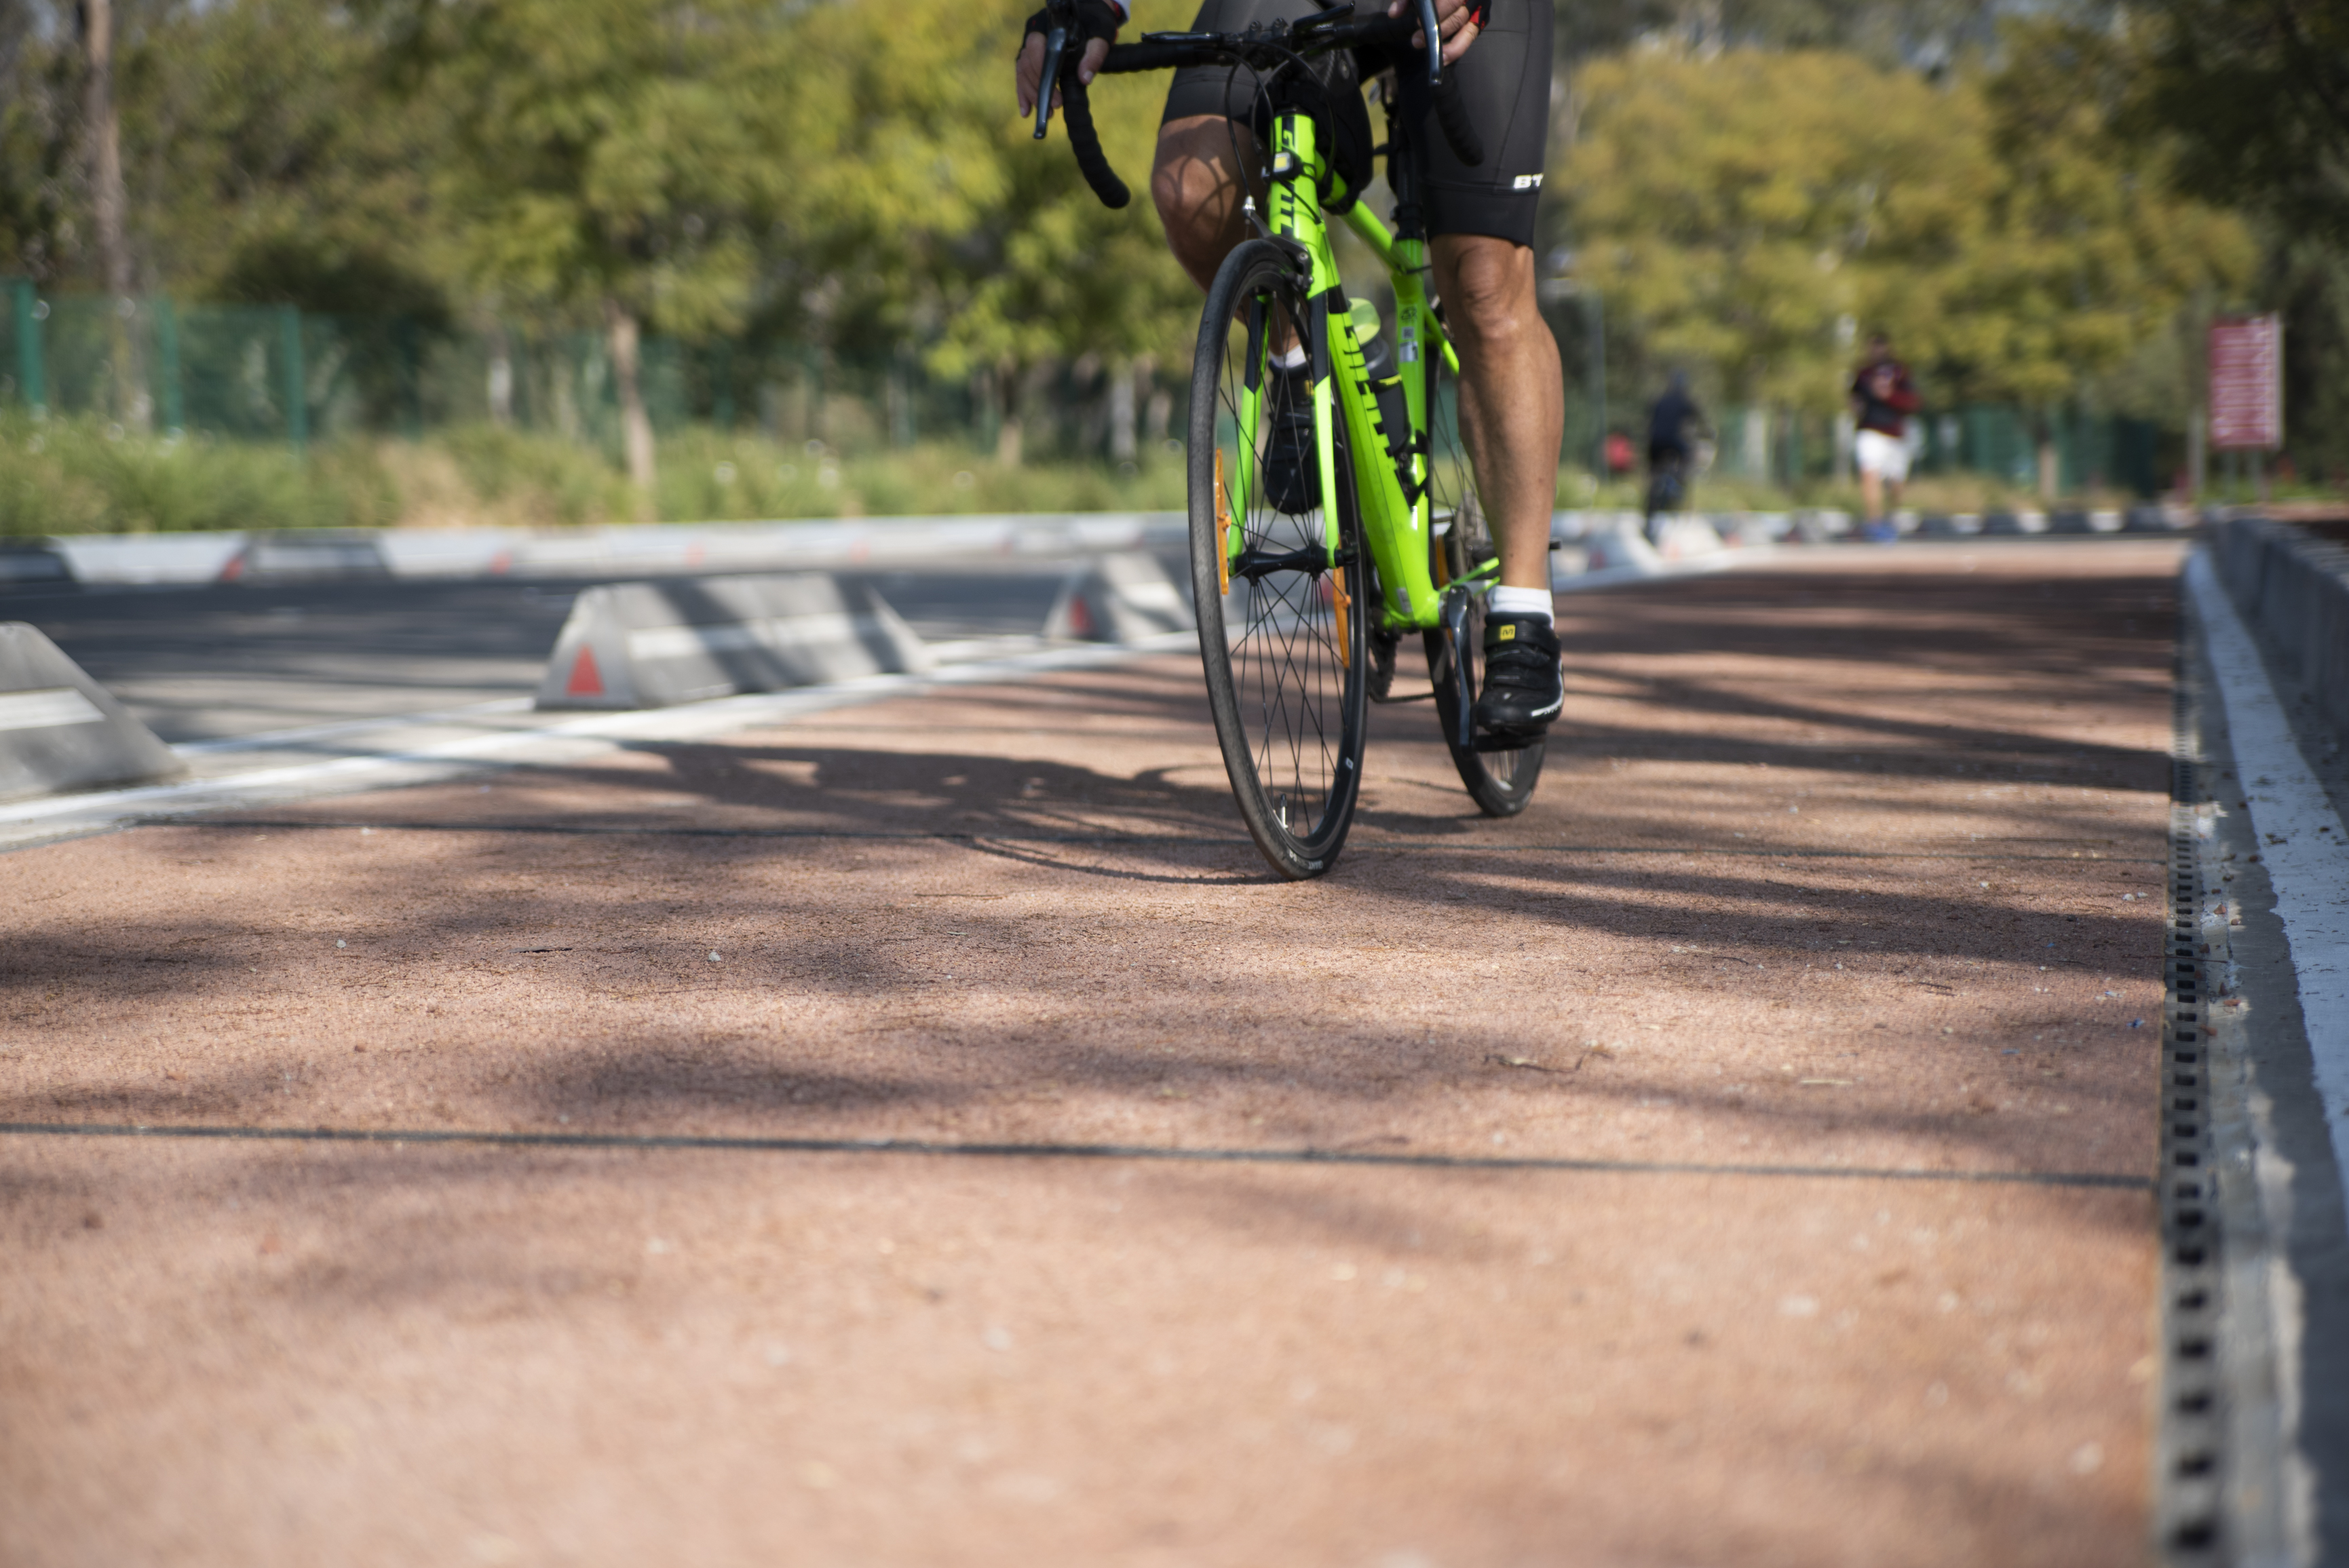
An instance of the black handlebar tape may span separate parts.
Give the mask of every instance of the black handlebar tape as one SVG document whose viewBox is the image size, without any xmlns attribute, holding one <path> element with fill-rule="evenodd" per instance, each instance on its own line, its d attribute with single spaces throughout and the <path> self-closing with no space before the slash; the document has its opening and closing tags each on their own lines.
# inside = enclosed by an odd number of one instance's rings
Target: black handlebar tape
<svg viewBox="0 0 2349 1568">
<path fill-rule="evenodd" d="M 1112 45 L 1102 68 L 1102 74 L 1127 74 L 1149 72 L 1211 62 L 1214 57 L 1195 45 L 1145 42 Z"/>
<path fill-rule="evenodd" d="M 1452 149 L 1464 165 L 1472 168 L 1480 166 L 1484 160 L 1482 142 L 1463 100 L 1457 72 L 1447 72 L 1433 94 L 1438 121 Z"/>
<path fill-rule="evenodd" d="M 1089 185 L 1106 207 L 1115 210 L 1125 208 L 1131 201 L 1130 190 L 1111 167 L 1101 146 L 1091 112 L 1088 91 L 1072 68 L 1063 72 L 1061 93 L 1064 119 L 1076 160 Z"/>
</svg>

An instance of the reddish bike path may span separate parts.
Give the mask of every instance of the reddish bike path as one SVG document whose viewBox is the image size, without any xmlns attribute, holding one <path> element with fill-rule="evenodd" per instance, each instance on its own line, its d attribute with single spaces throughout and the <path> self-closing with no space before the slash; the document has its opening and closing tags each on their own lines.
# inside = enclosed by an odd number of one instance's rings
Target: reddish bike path
<svg viewBox="0 0 2349 1568">
<path fill-rule="evenodd" d="M 1329 880 L 1273 883 L 1239 831 L 1185 657 L 822 713 L 788 729 L 54 845 L 0 858 L 0 1561 L 64 1563 L 2109 1563 L 2146 1555 L 2154 1253 L 2151 1201 L 2176 545 L 2029 543 L 1790 556 L 1757 572 L 1561 600 L 1569 703 L 1534 808 L 1506 824 L 1474 817 L 1420 704 L 1379 712 L 1357 836 Z"/>
</svg>

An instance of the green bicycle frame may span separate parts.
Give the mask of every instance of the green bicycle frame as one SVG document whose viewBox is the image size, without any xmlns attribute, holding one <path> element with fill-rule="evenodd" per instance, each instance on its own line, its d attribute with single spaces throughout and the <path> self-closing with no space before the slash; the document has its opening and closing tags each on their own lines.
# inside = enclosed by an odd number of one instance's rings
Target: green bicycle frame
<svg viewBox="0 0 2349 1568">
<path fill-rule="evenodd" d="M 1336 496 L 1334 418 L 1344 417 L 1363 530 L 1383 595 L 1381 626 L 1390 632 L 1436 627 L 1442 619 L 1441 593 L 1432 575 L 1433 525 L 1430 486 L 1433 367 L 1437 359 L 1457 374 L 1457 356 L 1427 297 L 1428 248 L 1424 239 L 1398 239 L 1358 201 L 1345 212 L 1346 221 L 1389 268 L 1396 301 L 1397 356 L 1410 426 L 1406 432 L 1388 432 L 1371 389 L 1319 193 L 1325 171 L 1311 116 L 1290 110 L 1274 119 L 1268 224 L 1273 236 L 1296 242 L 1308 258 L 1310 320 L 1302 324 L 1316 376 L 1311 389 L 1321 495 Z M 1255 485 L 1249 442 L 1243 440 L 1230 504 L 1240 511 Z M 1242 394 L 1242 428 L 1255 428 L 1265 366 L 1258 365 Z M 1333 564 L 1339 549 L 1335 512 L 1323 506 L 1324 529 Z M 1406 467 L 1391 455 L 1390 435 Z M 1257 339 L 1269 349 L 1269 332 Z"/>
</svg>

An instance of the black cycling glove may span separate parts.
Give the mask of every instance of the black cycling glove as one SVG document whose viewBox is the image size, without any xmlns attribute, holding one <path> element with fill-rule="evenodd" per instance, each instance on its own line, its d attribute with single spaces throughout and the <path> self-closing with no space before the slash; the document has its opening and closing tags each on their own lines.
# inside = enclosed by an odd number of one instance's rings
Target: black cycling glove
<svg viewBox="0 0 2349 1568">
<path fill-rule="evenodd" d="M 1075 35 L 1071 41 L 1072 54 L 1081 55 L 1085 43 L 1096 37 L 1114 42 L 1127 13 L 1110 0 L 1077 0 Z M 1022 47 L 1026 35 L 1044 35 L 1049 31 L 1050 16 L 1048 11 L 1039 11 L 1029 19 L 1024 29 Z"/>
</svg>

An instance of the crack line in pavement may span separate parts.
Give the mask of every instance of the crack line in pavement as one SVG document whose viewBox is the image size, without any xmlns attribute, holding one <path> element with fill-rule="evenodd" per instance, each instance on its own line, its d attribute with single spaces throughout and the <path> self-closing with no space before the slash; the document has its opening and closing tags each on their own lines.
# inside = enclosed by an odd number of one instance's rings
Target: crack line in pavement
<svg viewBox="0 0 2349 1568">
<path fill-rule="evenodd" d="M 443 823 L 394 820 L 334 821 L 158 817 L 140 820 L 133 826 L 305 830 L 352 830 L 599 836 L 857 840 L 862 841 L 1026 842 L 1251 847 L 1247 839 L 1144 834 L 1026 833 L 964 830 L 900 831 L 819 828 L 738 828 L 572 824 L 529 822 Z M 1456 842 L 1450 841 L 1355 841 L 1349 846 L 1356 851 L 1448 850 L 1475 852 L 1520 851 L 1616 855 L 1702 855 L 1741 858 L 2041 861 L 2088 864 L 2168 864 L 2164 858 L 1948 851 L 1879 851 L 1819 849 L 1778 850 L 1704 846 L 1609 846 L 1572 843 Z"/>
<path fill-rule="evenodd" d="M 1433 1169 L 1868 1180 L 2025 1185 L 2148 1191 L 2155 1186 L 2151 1178 L 2117 1172 L 1967 1171 L 1622 1161 L 1596 1159 L 1387 1153 L 1309 1148 L 1253 1150 L 1138 1145 L 1037 1143 L 952 1143 L 915 1140 L 791 1138 L 739 1136 L 522 1132 L 455 1130 L 387 1130 L 206 1125 L 0 1123 L 0 1135 L 379 1143 L 475 1144 L 529 1147 L 864 1154 L 905 1154 L 997 1159 L 1124 1160 L 1216 1163 L 1330 1164 Z"/>
</svg>

